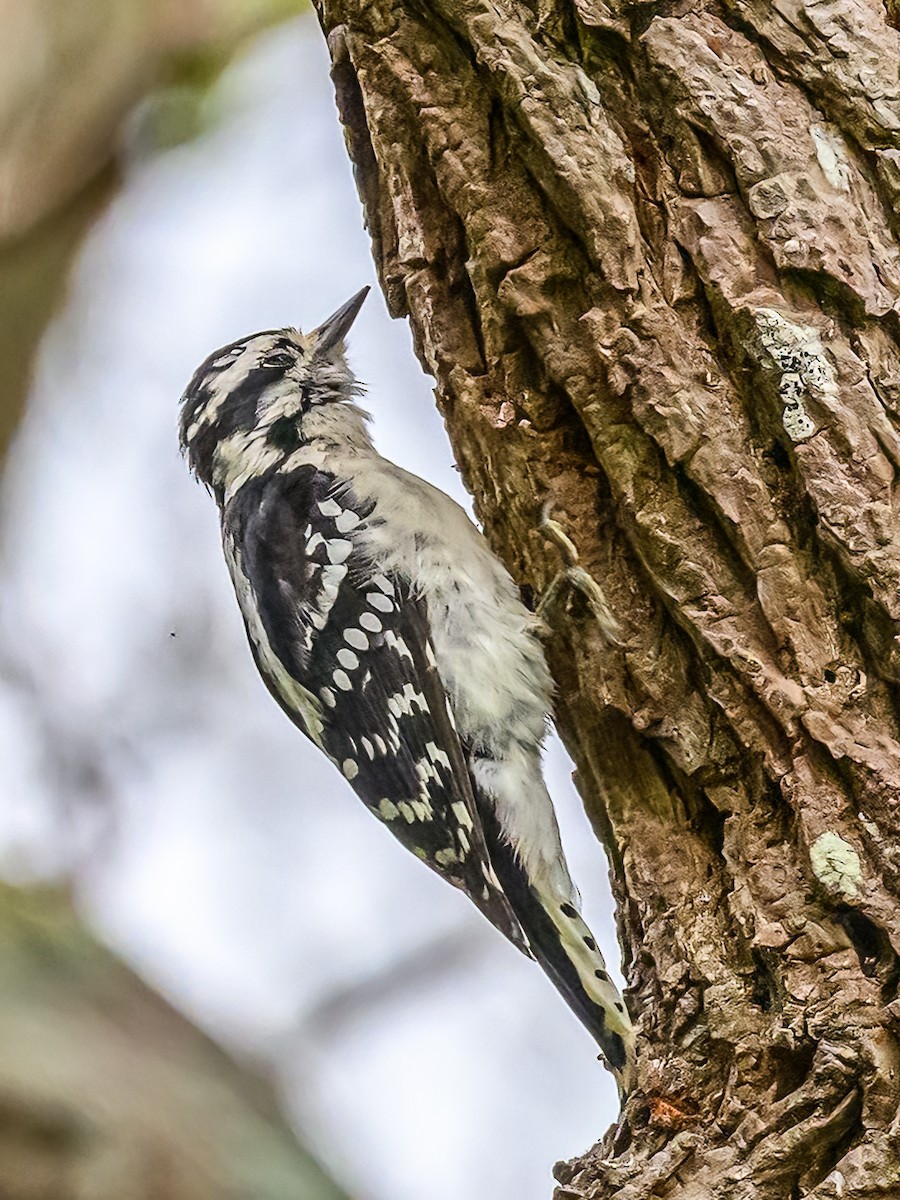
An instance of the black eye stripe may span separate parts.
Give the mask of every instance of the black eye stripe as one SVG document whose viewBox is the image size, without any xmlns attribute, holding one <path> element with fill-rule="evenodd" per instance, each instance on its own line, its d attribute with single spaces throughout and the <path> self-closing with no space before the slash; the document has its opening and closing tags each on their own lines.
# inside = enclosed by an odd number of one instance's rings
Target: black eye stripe
<svg viewBox="0 0 900 1200">
<path fill-rule="evenodd" d="M 240 383 L 229 394 L 225 403 L 220 406 L 208 427 L 208 431 L 216 443 L 236 433 L 253 429 L 258 421 L 257 408 L 260 396 L 269 385 L 281 379 L 285 373 L 283 368 L 269 365 L 253 368 Z M 198 414 L 203 410 L 198 408 Z"/>
<path fill-rule="evenodd" d="M 278 352 L 273 354 L 267 355 L 263 361 L 263 366 L 272 368 L 287 369 L 294 365 L 296 360 L 294 356 L 285 352 Z"/>
</svg>

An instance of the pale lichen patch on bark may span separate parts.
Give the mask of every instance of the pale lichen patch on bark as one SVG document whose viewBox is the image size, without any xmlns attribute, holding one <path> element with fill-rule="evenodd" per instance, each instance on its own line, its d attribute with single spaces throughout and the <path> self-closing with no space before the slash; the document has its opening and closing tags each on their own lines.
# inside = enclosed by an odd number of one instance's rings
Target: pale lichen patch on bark
<svg viewBox="0 0 900 1200">
<path fill-rule="evenodd" d="M 851 174 L 844 141 L 838 130 L 830 129 L 814 123 L 810 128 L 819 164 L 829 183 L 838 190 L 849 192 Z"/>
<path fill-rule="evenodd" d="M 828 361 L 816 328 L 791 322 L 775 309 L 761 308 L 754 313 L 761 344 L 775 362 L 780 372 L 778 390 L 784 405 L 782 420 L 786 431 L 794 442 L 803 441 L 816 432 L 816 424 L 804 407 L 804 397 L 834 397 L 837 393 L 835 373 Z"/>
<path fill-rule="evenodd" d="M 837 893 L 848 900 L 855 900 L 860 894 L 863 876 L 859 854 L 851 845 L 837 834 L 829 831 L 821 834 L 810 848 L 809 856 L 813 872 L 818 880 L 828 889 Z"/>
</svg>

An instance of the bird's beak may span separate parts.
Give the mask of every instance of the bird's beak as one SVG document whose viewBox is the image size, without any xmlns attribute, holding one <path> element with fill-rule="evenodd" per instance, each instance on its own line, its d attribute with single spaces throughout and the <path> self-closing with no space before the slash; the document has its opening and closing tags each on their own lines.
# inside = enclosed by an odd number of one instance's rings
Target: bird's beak
<svg viewBox="0 0 900 1200">
<path fill-rule="evenodd" d="M 355 319 L 370 289 L 367 285 L 357 293 L 311 333 L 311 337 L 315 339 L 315 354 L 327 352 L 344 339 Z"/>
</svg>

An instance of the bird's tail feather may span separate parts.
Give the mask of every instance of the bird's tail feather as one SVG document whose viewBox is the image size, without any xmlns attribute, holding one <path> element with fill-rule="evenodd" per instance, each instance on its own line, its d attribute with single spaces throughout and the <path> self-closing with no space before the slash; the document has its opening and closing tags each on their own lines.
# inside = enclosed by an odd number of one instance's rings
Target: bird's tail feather
<svg viewBox="0 0 900 1200">
<path fill-rule="evenodd" d="M 556 895 L 529 879 L 510 846 L 503 838 L 492 805 L 483 802 L 479 807 L 494 870 L 528 941 L 531 951 L 564 999 L 596 1040 L 617 1080 L 621 1091 L 627 1094 L 633 1082 L 634 1032 L 620 993 L 608 975 L 604 960 L 588 927 L 570 899 Z"/>
</svg>

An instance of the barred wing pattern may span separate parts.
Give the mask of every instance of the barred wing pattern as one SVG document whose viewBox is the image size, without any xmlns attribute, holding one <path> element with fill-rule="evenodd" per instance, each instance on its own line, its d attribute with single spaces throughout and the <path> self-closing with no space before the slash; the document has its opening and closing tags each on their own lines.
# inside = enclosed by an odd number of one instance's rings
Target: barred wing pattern
<svg viewBox="0 0 900 1200">
<path fill-rule="evenodd" d="M 362 510 L 349 485 L 310 465 L 247 482 L 223 511 L 223 533 L 226 555 L 256 662 L 270 690 L 291 719 L 333 760 L 363 801 L 407 848 L 455 886 L 462 888 L 494 925 L 527 954 L 528 943 L 493 870 L 464 755 L 434 659 L 424 602 L 413 596 L 406 581 L 373 572 L 352 534 L 372 513 Z"/>
</svg>

